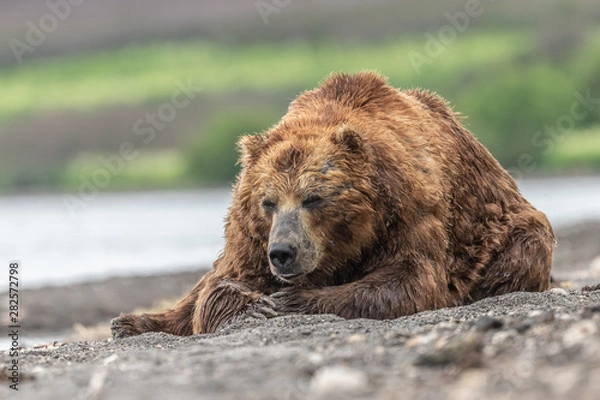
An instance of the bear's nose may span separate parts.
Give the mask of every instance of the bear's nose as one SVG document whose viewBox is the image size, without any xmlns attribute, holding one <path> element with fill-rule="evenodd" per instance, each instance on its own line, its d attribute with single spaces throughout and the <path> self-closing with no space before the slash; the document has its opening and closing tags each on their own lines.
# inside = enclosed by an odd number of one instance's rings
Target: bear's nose
<svg viewBox="0 0 600 400">
<path fill-rule="evenodd" d="M 296 255 L 296 249 L 291 245 L 287 243 L 277 243 L 271 245 L 269 249 L 269 257 L 274 267 L 283 272 L 294 260 Z"/>
</svg>

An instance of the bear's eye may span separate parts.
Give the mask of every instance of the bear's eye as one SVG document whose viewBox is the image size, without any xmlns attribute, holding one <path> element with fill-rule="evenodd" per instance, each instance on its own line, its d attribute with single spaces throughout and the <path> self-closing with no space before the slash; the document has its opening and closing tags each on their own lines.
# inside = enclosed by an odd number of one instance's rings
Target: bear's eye
<svg viewBox="0 0 600 400">
<path fill-rule="evenodd" d="M 316 194 L 311 194 L 303 200 L 302 205 L 305 208 L 315 208 L 322 204 L 323 200 L 323 199 L 320 195 Z"/>
<path fill-rule="evenodd" d="M 267 212 L 271 212 L 275 210 L 276 206 L 275 202 L 269 199 L 264 199 L 262 203 L 262 205 L 263 209 Z"/>
</svg>

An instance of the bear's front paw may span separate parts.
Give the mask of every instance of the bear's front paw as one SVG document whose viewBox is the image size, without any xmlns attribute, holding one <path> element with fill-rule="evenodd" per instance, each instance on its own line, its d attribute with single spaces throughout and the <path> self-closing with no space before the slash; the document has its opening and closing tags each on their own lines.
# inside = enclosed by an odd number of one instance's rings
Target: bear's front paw
<svg viewBox="0 0 600 400">
<path fill-rule="evenodd" d="M 280 291 L 270 295 L 270 299 L 276 304 L 275 311 L 282 313 L 306 313 L 312 311 L 309 302 L 309 297 L 306 292 L 298 288 L 290 287 L 288 288 L 284 288 Z"/>
<path fill-rule="evenodd" d="M 255 300 L 249 303 L 246 308 L 246 314 L 252 317 L 257 318 L 263 320 L 274 317 L 278 316 L 278 314 L 275 310 L 277 304 L 267 296 L 260 296 Z"/>
<path fill-rule="evenodd" d="M 138 321 L 139 317 L 135 315 L 121 313 L 120 317 L 113 318 L 110 322 L 110 327 L 113 339 L 119 339 L 140 334 L 144 332 L 139 329 Z"/>
</svg>

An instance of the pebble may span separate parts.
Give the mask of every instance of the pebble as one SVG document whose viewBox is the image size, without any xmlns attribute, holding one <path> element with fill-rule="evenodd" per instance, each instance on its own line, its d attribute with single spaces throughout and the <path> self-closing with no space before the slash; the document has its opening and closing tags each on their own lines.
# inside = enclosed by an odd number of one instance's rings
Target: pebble
<svg viewBox="0 0 600 400">
<path fill-rule="evenodd" d="M 485 316 L 476 321 L 475 327 L 477 331 L 485 332 L 491 330 L 499 329 L 503 327 L 504 323 L 501 319 L 489 316 Z"/>
<path fill-rule="evenodd" d="M 566 347 L 570 347 L 575 346 L 581 344 L 589 337 L 597 332 L 597 328 L 596 323 L 592 320 L 584 320 L 577 323 L 570 327 L 564 334 L 563 339 L 563 343 Z"/>
<path fill-rule="evenodd" d="M 390 341 L 388 340 L 393 340 L 406 341 L 411 335 L 410 333 L 403 331 L 390 331 L 384 334 L 384 339 Z"/>
<path fill-rule="evenodd" d="M 406 342 L 406 346 L 410 348 L 415 347 L 427 345 L 437 339 L 438 337 L 437 333 L 436 333 L 432 331 L 427 334 L 423 335 L 420 335 L 413 337 Z"/>
<path fill-rule="evenodd" d="M 551 293 L 560 294 L 558 295 L 568 296 L 568 292 L 565 289 L 561 288 L 553 288 L 549 290 Z"/>
<path fill-rule="evenodd" d="M 550 322 L 554 321 L 555 317 L 555 313 L 553 309 L 548 309 L 543 311 L 541 309 L 539 312 L 536 316 L 539 322 L 549 323 Z M 533 313 L 530 315 L 533 316 Z"/>
<path fill-rule="evenodd" d="M 583 313 L 583 317 L 586 318 L 591 318 L 594 314 L 599 313 L 600 313 L 600 303 L 596 303 L 598 304 L 593 304 L 585 307 Z"/>
<path fill-rule="evenodd" d="M 468 335 L 456 337 L 438 348 L 437 347 L 433 350 L 420 354 L 413 364 L 420 366 L 442 366 L 462 361 L 474 365 L 478 364 L 481 352 L 482 339 L 480 334 L 466 334 Z"/>
<path fill-rule="evenodd" d="M 318 353 L 312 352 L 308 354 L 307 358 L 310 363 L 315 364 L 320 364 L 322 363 L 324 359 L 323 355 L 322 355 Z"/>
<path fill-rule="evenodd" d="M 491 339 L 491 344 L 494 346 L 499 346 L 505 344 L 503 343 L 510 339 L 514 336 L 514 331 L 499 331 L 495 333 L 494 334 Z"/>
<path fill-rule="evenodd" d="M 363 341 L 366 339 L 366 336 L 361 334 L 354 334 L 349 337 L 348 336 L 347 342 L 350 343 L 362 342 Z"/>
<path fill-rule="evenodd" d="M 526 332 L 528 330 L 534 325 L 536 321 L 532 318 L 526 318 L 518 322 L 514 327 L 517 332 L 522 333 Z"/>
<path fill-rule="evenodd" d="M 340 396 L 340 394 L 358 394 L 367 389 L 368 381 L 366 374 L 362 372 L 346 366 L 336 365 L 338 366 L 328 366 L 317 370 L 310 382 L 309 387 L 309 398 L 326 398 L 332 396 Z"/>
<path fill-rule="evenodd" d="M 451 390 L 448 396 L 448 400 L 484 399 L 489 396 L 484 395 L 489 376 L 485 373 L 479 370 L 475 370 L 471 369 L 466 371 L 460 375 L 451 387 Z"/>
</svg>

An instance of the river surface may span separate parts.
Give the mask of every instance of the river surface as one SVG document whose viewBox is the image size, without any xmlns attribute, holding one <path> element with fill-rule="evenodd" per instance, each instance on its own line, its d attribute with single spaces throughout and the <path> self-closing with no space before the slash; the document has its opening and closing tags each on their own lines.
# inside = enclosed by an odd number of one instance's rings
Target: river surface
<svg viewBox="0 0 600 400">
<path fill-rule="evenodd" d="M 72 213 L 67 209 L 62 195 L 0 196 L 0 261 L 8 265 L 9 260 L 18 260 L 21 264 L 19 277 L 22 287 L 28 288 L 49 285 L 60 285 L 121 275 L 148 274 L 185 270 L 210 265 L 217 256 L 223 245 L 223 222 L 231 196 L 229 189 L 221 190 L 124 193 L 102 193 Z M 591 219 L 600 219 L 600 177 L 524 180 L 519 182 L 522 193 L 537 208 L 546 213 L 555 227 Z M 0 292 L 6 291 L 7 272 L 0 277 Z"/>
</svg>

